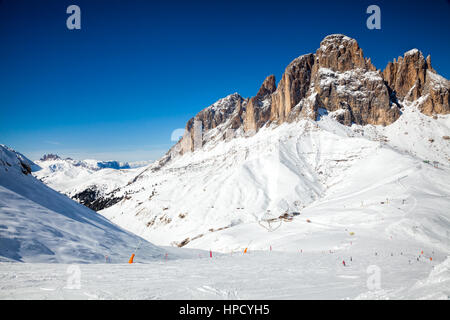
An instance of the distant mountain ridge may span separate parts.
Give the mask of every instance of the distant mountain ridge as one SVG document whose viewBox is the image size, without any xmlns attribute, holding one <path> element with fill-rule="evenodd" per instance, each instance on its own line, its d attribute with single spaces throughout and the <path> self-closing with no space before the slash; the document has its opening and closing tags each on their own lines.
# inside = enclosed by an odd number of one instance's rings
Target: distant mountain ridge
<svg viewBox="0 0 450 320">
<path fill-rule="evenodd" d="M 213 139 L 224 140 L 242 136 L 251 136 L 263 127 L 296 121 L 306 118 L 315 120 L 319 115 L 319 108 L 331 112 L 339 111 L 335 118 L 341 123 L 348 126 L 354 124 L 390 125 L 400 117 L 405 103 L 417 101 L 419 110 L 429 116 L 450 113 L 449 98 L 450 85 L 448 80 L 440 76 L 431 65 L 430 55 L 426 59 L 418 49 L 407 51 L 404 56 L 389 62 L 384 71 L 377 70 L 369 58 L 365 58 L 356 40 L 341 34 L 333 34 L 324 38 L 315 53 L 303 55 L 293 60 L 287 67 L 277 87 L 275 83 L 275 78 L 272 74 L 266 78 L 256 96 L 246 100 L 237 93 L 227 96 L 201 111 L 186 123 L 185 133 L 178 143 L 159 161 L 161 166 L 173 158 L 201 147 Z"/>
<path fill-rule="evenodd" d="M 90 159 L 84 160 L 74 160 L 70 158 L 63 159 L 57 155 L 53 154 L 44 155 L 40 160 L 36 161 L 39 166 L 39 170 L 34 170 L 33 175 L 52 188 L 60 192 L 65 194 L 74 200 L 96 211 L 98 211 L 106 205 L 112 205 L 118 201 L 112 200 L 104 201 L 101 199 L 103 195 L 112 191 L 118 187 L 124 184 L 135 175 L 137 170 L 149 163 L 145 161 L 133 163 L 114 161 L 99 161 Z"/>
<path fill-rule="evenodd" d="M 71 158 L 67 158 L 63 159 L 56 154 L 45 154 L 41 159 L 37 161 L 38 163 L 42 162 L 57 161 L 65 161 L 69 162 L 75 166 L 82 166 L 88 168 L 92 170 L 99 170 L 107 168 L 119 170 L 122 169 L 130 169 L 131 167 L 128 162 L 121 162 L 113 160 L 108 161 L 86 160 L 74 160 Z"/>
</svg>

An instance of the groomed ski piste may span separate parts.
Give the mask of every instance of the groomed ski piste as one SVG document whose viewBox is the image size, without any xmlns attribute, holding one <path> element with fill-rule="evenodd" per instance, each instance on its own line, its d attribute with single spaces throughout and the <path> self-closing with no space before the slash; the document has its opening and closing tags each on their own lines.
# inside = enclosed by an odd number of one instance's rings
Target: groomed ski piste
<svg viewBox="0 0 450 320">
<path fill-rule="evenodd" d="M 5 163 L 0 176 L 0 238 L 1 242 L 0 299 L 450 299 L 450 195 L 449 140 L 442 138 L 449 135 L 450 119 L 448 115 L 434 118 L 423 115 L 412 105 L 406 105 L 400 118 L 390 126 L 344 126 L 335 121 L 332 113 L 323 112 L 318 121 L 306 120 L 273 128 L 265 128 L 252 137 L 243 137 L 224 142 L 213 141 L 202 149 L 176 159 L 160 170 L 152 171 L 150 165 L 134 183 L 128 183 L 120 191 L 129 196 L 117 204 L 100 212 L 108 220 L 51 189 L 21 171 L 20 163 L 30 160 L 2 146 L 2 159 Z M 128 263 L 131 253 L 135 253 L 134 263 Z"/>
</svg>

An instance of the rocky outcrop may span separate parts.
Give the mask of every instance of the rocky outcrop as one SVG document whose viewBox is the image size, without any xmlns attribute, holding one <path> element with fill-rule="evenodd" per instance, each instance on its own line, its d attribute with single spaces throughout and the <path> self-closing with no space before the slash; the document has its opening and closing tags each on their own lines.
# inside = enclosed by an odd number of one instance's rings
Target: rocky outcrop
<svg viewBox="0 0 450 320">
<path fill-rule="evenodd" d="M 345 121 L 340 121 L 345 125 L 350 125 L 353 123 L 361 125 L 371 124 L 376 125 L 387 125 L 393 123 L 400 115 L 400 111 L 397 105 L 391 101 L 388 88 L 385 84 L 383 79 L 378 72 L 365 69 L 358 69 L 348 70 L 344 72 L 335 71 L 325 68 L 320 68 L 314 76 L 314 83 L 313 87 L 318 96 L 323 108 L 332 112 L 340 109 L 346 110 L 348 116 Z"/>
<path fill-rule="evenodd" d="M 314 54 L 308 54 L 297 58 L 288 65 L 276 90 L 272 97 L 271 113 L 270 118 L 271 121 L 279 124 L 286 121 L 292 109 L 304 98 L 305 98 L 310 86 L 311 75 L 314 62 Z"/>
<path fill-rule="evenodd" d="M 346 126 L 355 123 L 361 125 L 371 124 L 378 125 L 387 125 L 395 121 L 401 115 L 398 106 L 390 101 L 389 90 L 380 74 L 372 64 L 370 60 L 365 58 L 362 50 L 355 40 L 343 35 L 330 35 L 325 38 L 316 52 L 312 78 L 312 91 L 316 93 L 323 108 L 331 112 L 339 110 L 342 117 L 335 118 Z"/>
<path fill-rule="evenodd" d="M 384 79 L 390 88 L 394 91 L 397 97 L 402 100 L 405 98 L 412 101 L 418 99 L 421 95 L 425 84 L 427 69 L 431 69 L 431 63 L 428 65 L 429 59 L 425 60 L 421 52 L 416 49 L 414 49 L 405 53 L 404 57 L 398 57 L 398 61 L 390 62 L 388 64 L 383 72 Z"/>
<path fill-rule="evenodd" d="M 256 96 L 250 99 L 247 105 L 246 110 L 244 121 L 244 132 L 255 132 L 266 123 L 270 118 L 270 108 L 272 100 L 272 93 L 276 90 L 275 75 L 270 75 L 265 79 Z"/>
<path fill-rule="evenodd" d="M 316 52 L 315 67 L 313 72 L 316 73 L 319 68 L 327 68 L 339 72 L 343 72 L 355 69 L 361 69 L 371 71 L 375 71 L 376 69 L 369 59 L 364 58 L 363 52 L 356 40 L 341 34 L 334 34 L 328 36 L 323 39 L 318 50 Z"/>
<path fill-rule="evenodd" d="M 103 195 L 97 188 L 96 186 L 92 186 L 78 193 L 73 196 L 72 199 L 78 202 L 95 211 L 99 211 L 105 209 L 114 205 L 124 199 L 124 197 L 115 197 L 110 195 L 108 196 Z"/>
<path fill-rule="evenodd" d="M 217 135 L 226 135 L 228 130 L 235 130 L 242 127 L 244 120 L 243 120 L 246 102 L 239 94 L 235 93 L 220 100 L 199 112 L 196 116 L 188 121 L 185 128 L 185 132 L 180 141 L 168 152 L 176 154 L 183 154 L 186 152 L 191 152 L 203 146 L 205 136 L 212 136 L 208 134 L 217 129 L 215 133 Z"/>
<path fill-rule="evenodd" d="M 236 93 L 221 100 L 201 111 L 187 123 L 184 136 L 160 161 L 155 170 L 169 161 L 173 156 L 195 150 L 211 140 L 232 138 L 239 134 L 249 135 L 270 124 L 278 125 L 287 122 L 292 122 L 304 118 L 316 120 L 321 109 L 323 113 L 329 112 L 332 117 L 341 123 L 348 126 L 355 124 L 390 125 L 402 115 L 400 110 L 402 101 L 416 101 L 424 114 L 449 113 L 449 82 L 437 74 L 431 65 L 430 56 L 426 60 L 419 50 L 412 50 L 387 65 L 386 69 L 382 72 L 376 69 L 369 58 L 365 58 L 362 50 L 355 39 L 339 34 L 333 34 L 324 38 L 315 53 L 303 55 L 293 60 L 286 68 L 277 87 L 273 75 L 267 77 L 255 96 L 249 99 L 244 99 Z"/>
<path fill-rule="evenodd" d="M 429 55 L 425 60 L 423 53 L 416 49 L 413 49 L 405 53 L 403 57 L 398 57 L 398 59 L 388 63 L 383 73 L 383 77 L 395 96 L 399 100 L 405 100 L 411 102 L 422 98 L 419 107 L 422 112 L 428 115 L 431 115 L 436 113 L 445 114 L 450 112 L 449 105 L 449 81 L 438 75 L 431 65 L 431 59 Z"/>
<path fill-rule="evenodd" d="M 318 108 L 323 108 L 329 111 L 344 110 L 346 116 L 337 120 L 347 125 L 354 123 L 362 125 L 368 124 L 385 125 L 392 123 L 400 116 L 400 111 L 397 105 L 391 102 L 388 88 L 381 75 L 372 64 L 370 60 L 365 58 L 361 49 L 356 41 L 346 36 L 337 34 L 328 36 L 321 42 L 320 47 L 315 54 L 304 55 L 296 59 L 288 66 L 278 87 L 272 98 L 272 107 L 271 120 L 278 123 L 306 118 L 316 119 Z"/>
<path fill-rule="evenodd" d="M 46 154 L 39 160 L 42 161 L 53 160 L 57 160 L 61 159 L 58 155 L 54 154 Z"/>
<path fill-rule="evenodd" d="M 441 114 L 450 114 L 450 82 L 444 78 L 437 74 L 431 71 L 427 71 L 427 77 L 423 93 L 425 97 L 423 102 L 419 104 L 419 108 L 423 113 L 428 115 Z"/>
</svg>

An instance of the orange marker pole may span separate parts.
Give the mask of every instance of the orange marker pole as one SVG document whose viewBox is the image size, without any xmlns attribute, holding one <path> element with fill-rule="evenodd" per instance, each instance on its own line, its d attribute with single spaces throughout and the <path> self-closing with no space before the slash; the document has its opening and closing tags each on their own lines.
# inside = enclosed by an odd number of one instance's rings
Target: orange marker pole
<svg viewBox="0 0 450 320">
<path fill-rule="evenodd" d="M 128 263 L 131 264 L 132 264 L 135 256 L 135 254 L 133 253 L 130 258 Z"/>
</svg>

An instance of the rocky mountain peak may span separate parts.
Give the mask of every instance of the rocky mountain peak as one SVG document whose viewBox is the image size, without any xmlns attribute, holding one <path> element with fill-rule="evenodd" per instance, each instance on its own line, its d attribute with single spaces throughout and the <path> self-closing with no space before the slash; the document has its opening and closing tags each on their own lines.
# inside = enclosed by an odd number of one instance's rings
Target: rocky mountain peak
<svg viewBox="0 0 450 320">
<path fill-rule="evenodd" d="M 398 59 L 388 63 L 383 73 L 383 77 L 397 99 L 409 101 L 415 101 L 422 97 L 419 107 L 422 112 L 428 115 L 439 113 L 450 113 L 449 100 L 449 82 L 445 79 L 437 74 L 431 64 L 431 57 L 429 56 L 425 59 L 421 51 L 417 49 L 413 49 L 406 52 L 403 57 L 398 57 Z"/>
<path fill-rule="evenodd" d="M 292 61 L 287 67 L 277 88 L 272 97 L 271 113 L 270 118 L 272 122 L 281 123 L 286 121 L 292 109 L 304 98 L 305 98 L 310 86 L 312 72 L 315 58 L 314 54 L 307 54 L 299 57 Z"/>
<path fill-rule="evenodd" d="M 51 154 L 44 154 L 43 157 L 39 160 L 41 161 L 54 160 L 58 160 L 62 159 L 56 154 L 53 154 L 49 153 Z"/>
<path fill-rule="evenodd" d="M 269 120 L 270 116 L 270 107 L 272 99 L 272 95 L 276 88 L 275 76 L 270 74 L 264 81 L 255 97 L 252 97 L 248 102 L 246 106 L 246 111 L 244 115 L 244 126 L 243 128 L 245 132 L 255 132 L 261 127 Z"/>
<path fill-rule="evenodd" d="M 172 157 L 176 155 L 194 151 L 198 148 L 202 147 L 205 140 L 211 137 L 211 132 L 214 131 L 218 135 L 225 135 L 231 131 L 231 130 L 240 128 L 243 124 L 243 113 L 245 109 L 246 101 L 237 93 L 235 93 L 223 98 L 206 108 L 202 110 L 194 117 L 189 120 L 186 125 L 184 135 L 180 140 L 166 155 L 163 161 L 168 161 Z"/>
<path fill-rule="evenodd" d="M 317 68 L 327 68 L 336 71 L 342 72 L 358 68 L 375 71 L 376 70 L 369 60 L 364 58 L 363 52 L 356 40 L 347 36 L 340 34 L 334 34 L 328 36 L 323 39 L 318 50 L 316 52 L 316 60 Z"/>
<path fill-rule="evenodd" d="M 356 40 L 341 34 L 333 34 L 324 38 L 316 52 L 300 56 L 292 61 L 286 68 L 277 87 L 273 74 L 267 77 L 254 97 L 246 100 L 236 93 L 218 101 L 200 112 L 187 123 L 184 136 L 168 153 L 160 162 L 164 163 L 175 155 L 195 150 L 211 140 L 232 138 L 237 135 L 247 135 L 256 133 L 259 129 L 270 124 L 275 125 L 307 118 L 316 120 L 319 108 L 338 114 L 337 121 L 345 125 L 388 125 L 396 121 L 401 115 L 400 109 L 403 101 L 418 101 L 420 110 L 426 114 L 449 113 L 449 82 L 437 74 L 431 65 L 430 55 L 425 59 L 422 53 L 417 49 L 410 50 L 396 60 L 389 63 L 383 72 L 376 69 L 369 58 L 365 58 L 362 50 Z"/>
<path fill-rule="evenodd" d="M 270 75 L 265 79 L 258 92 L 256 96 L 260 98 L 261 99 L 263 99 L 274 92 L 276 89 L 275 75 Z"/>
</svg>

